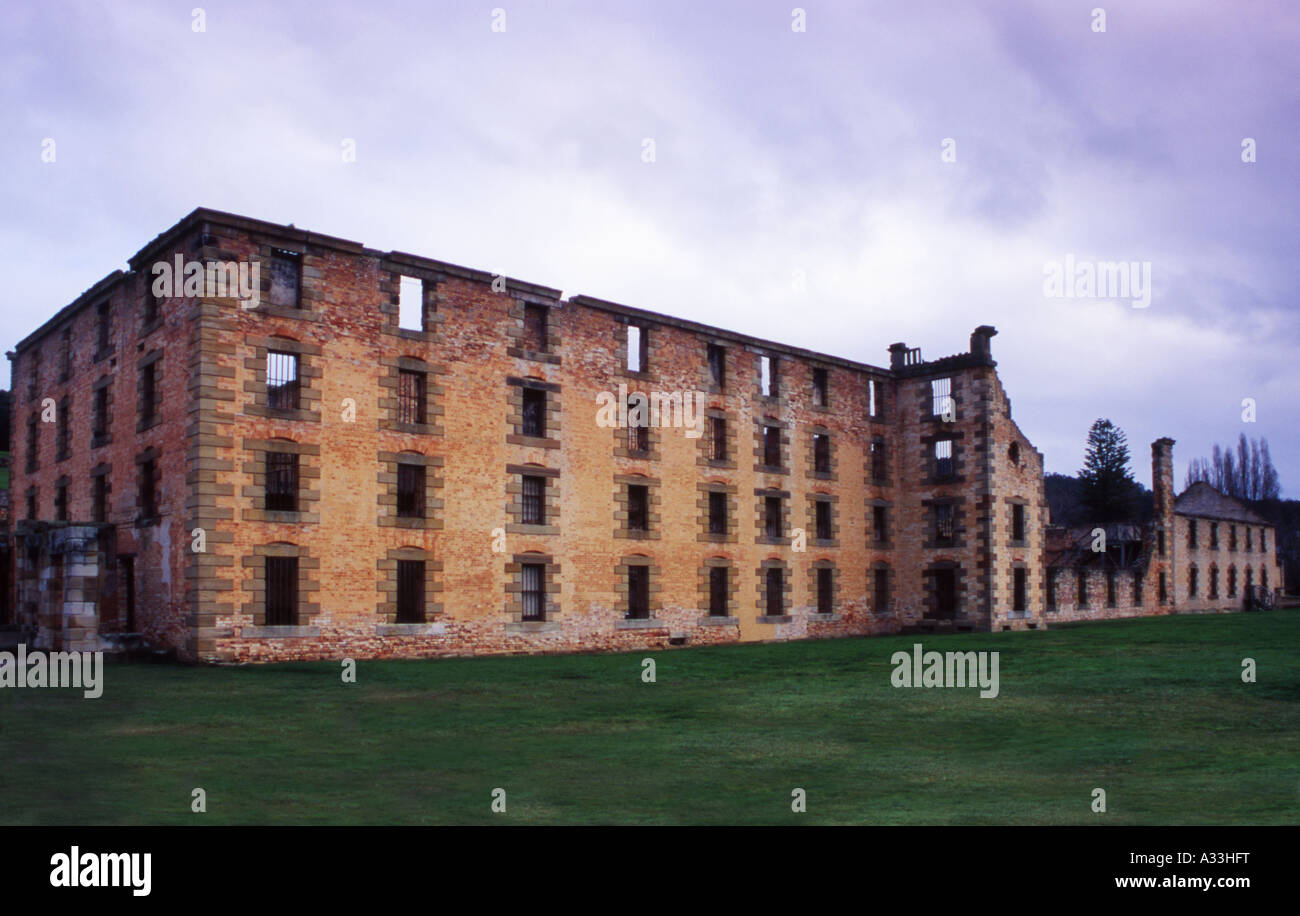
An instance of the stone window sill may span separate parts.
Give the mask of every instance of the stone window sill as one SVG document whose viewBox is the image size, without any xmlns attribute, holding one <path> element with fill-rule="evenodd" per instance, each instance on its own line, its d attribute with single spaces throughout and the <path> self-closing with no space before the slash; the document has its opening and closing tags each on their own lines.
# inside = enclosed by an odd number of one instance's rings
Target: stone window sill
<svg viewBox="0 0 1300 916">
<path fill-rule="evenodd" d="M 557 440 L 552 438 L 531 436 L 519 434 L 507 434 L 507 444 L 550 449 L 559 448 L 561 443 Z"/>
<path fill-rule="evenodd" d="M 708 615 L 697 618 L 697 625 L 702 626 L 739 626 L 739 619 L 733 616 L 713 615 Z"/>
<path fill-rule="evenodd" d="M 653 618 L 624 618 L 616 621 L 615 628 L 619 630 L 658 629 L 666 629 L 668 625 Z"/>
<path fill-rule="evenodd" d="M 427 636 L 446 635 L 446 625 L 442 623 L 397 623 L 393 624 L 379 624 L 376 628 L 377 636 Z"/>
<path fill-rule="evenodd" d="M 320 628 L 316 626 L 243 626 L 240 631 L 241 638 L 302 638 L 319 637 L 321 633 Z"/>
<path fill-rule="evenodd" d="M 793 618 L 789 615 L 779 615 L 775 616 L 769 615 L 761 615 L 756 618 L 757 622 L 761 624 L 781 624 L 790 623 Z"/>
<path fill-rule="evenodd" d="M 522 635 L 534 633 L 560 633 L 560 624 L 556 621 L 516 621 L 506 623 L 506 633 Z"/>
<path fill-rule="evenodd" d="M 506 533 L 517 534 L 547 536 L 560 535 L 560 528 L 555 525 L 546 525 L 515 523 L 510 523 L 505 526 Z"/>
</svg>

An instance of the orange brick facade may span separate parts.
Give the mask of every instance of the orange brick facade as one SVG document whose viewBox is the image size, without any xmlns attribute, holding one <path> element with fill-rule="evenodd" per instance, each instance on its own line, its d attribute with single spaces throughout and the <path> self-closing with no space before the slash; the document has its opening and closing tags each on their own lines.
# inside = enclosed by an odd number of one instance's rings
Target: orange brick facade
<svg viewBox="0 0 1300 916">
<path fill-rule="evenodd" d="M 886 367 L 871 366 L 516 280 L 228 214 L 199 209 L 166 232 L 19 345 L 14 351 L 13 489 L 19 618 L 50 646 L 129 627 L 192 661 L 255 661 L 609 650 L 898 632 L 905 629 L 980 630 L 1037 627 L 1045 621 L 1043 457 L 1016 427 L 991 354 L 992 327 L 976 328 L 969 352 L 932 361 L 897 343 Z M 257 300 L 202 291 L 150 301 L 152 264 L 185 260 L 258 264 Z M 701 425 L 651 427 L 640 441 L 601 415 L 621 387 L 699 404 Z M 272 453 L 295 464 L 294 508 L 268 502 Z M 422 282 L 422 329 L 398 327 L 402 277 Z M 294 405 L 279 403 L 267 374 L 276 358 L 297 364 Z M 402 619 L 404 572 L 421 563 L 420 620 Z M 284 569 L 294 569 L 292 620 L 267 617 L 285 586 Z M 146 513 L 144 468 L 156 468 L 157 507 Z M 421 384 L 420 416 L 410 414 L 407 384 Z M 725 420 L 725 452 L 714 451 L 715 420 Z M 763 393 L 765 358 L 776 390 Z M 709 514 L 719 503 L 727 507 L 720 525 Z M 717 581 L 726 607 L 714 606 Z"/>
</svg>

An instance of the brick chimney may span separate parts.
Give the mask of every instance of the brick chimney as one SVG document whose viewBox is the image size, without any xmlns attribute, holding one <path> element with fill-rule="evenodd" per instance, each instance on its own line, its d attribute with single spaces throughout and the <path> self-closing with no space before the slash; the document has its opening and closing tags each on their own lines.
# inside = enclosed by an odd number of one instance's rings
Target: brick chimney
<svg viewBox="0 0 1300 916">
<path fill-rule="evenodd" d="M 1154 500 L 1154 513 L 1157 521 L 1163 523 L 1166 516 L 1172 524 L 1174 498 L 1173 487 L 1173 471 L 1172 448 L 1176 441 L 1165 436 L 1152 443 L 1152 485 Z"/>
<path fill-rule="evenodd" d="M 1155 554 L 1150 568 L 1161 588 L 1162 596 L 1157 600 L 1164 605 L 1177 605 L 1177 571 L 1174 555 L 1173 543 L 1175 532 L 1172 449 L 1175 442 L 1171 438 L 1163 437 L 1152 443 L 1152 483 L 1155 533 L 1156 537 Z"/>
<path fill-rule="evenodd" d="M 991 325 L 981 325 L 975 329 L 970 338 L 970 353 L 985 362 L 992 363 L 990 338 L 998 333 Z"/>
</svg>

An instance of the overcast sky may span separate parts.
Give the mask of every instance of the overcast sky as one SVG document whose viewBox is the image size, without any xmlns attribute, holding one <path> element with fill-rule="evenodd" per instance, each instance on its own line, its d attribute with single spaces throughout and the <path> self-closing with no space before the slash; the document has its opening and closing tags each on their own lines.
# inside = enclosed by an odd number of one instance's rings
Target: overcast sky
<svg viewBox="0 0 1300 916">
<path fill-rule="evenodd" d="M 1128 433 L 1137 478 L 1149 483 L 1149 442 L 1173 436 L 1179 489 L 1189 460 L 1240 434 L 1268 437 L 1286 496 L 1300 495 L 1297 167 L 1300 150 L 1300 5 L 1290 2 L 1105 2 L 1105 31 L 1092 10 L 1105 1 L 804 3 L 804 32 L 791 2 L 698 2 L 207 3 L 197 32 L 194 3 L 51 3 L 7 5 L 0 26 L 0 263 L 0 338 L 7 349 L 195 206 L 207 206 L 479 268 L 884 366 L 892 341 L 921 347 L 926 359 L 964 351 L 976 324 L 996 325 L 993 351 L 1019 423 L 1054 472 L 1077 471 L 1091 420 L 1107 415 Z M 1047 297 L 1044 269 L 1071 256 L 1075 262 L 1149 262 L 1153 293 L 1145 309 L 1128 299 Z M 1242 423 L 1242 399 L 1255 398 L 1258 422 Z M 1247 137 L 1257 161 L 1242 161 Z"/>
</svg>

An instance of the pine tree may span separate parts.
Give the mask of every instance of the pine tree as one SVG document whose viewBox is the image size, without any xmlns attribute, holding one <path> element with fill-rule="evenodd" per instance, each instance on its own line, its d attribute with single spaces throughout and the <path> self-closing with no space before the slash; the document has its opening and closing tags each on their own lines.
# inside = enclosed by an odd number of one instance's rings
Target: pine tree
<svg viewBox="0 0 1300 916">
<path fill-rule="evenodd" d="M 1137 508 L 1138 487 L 1129 466 L 1130 456 L 1125 433 L 1107 419 L 1097 419 L 1090 428 L 1084 466 L 1079 475 L 1082 485 L 1082 499 L 1089 511 L 1091 520 L 1102 523 L 1124 521 L 1133 518 Z"/>
</svg>

